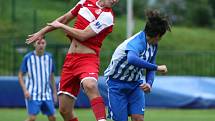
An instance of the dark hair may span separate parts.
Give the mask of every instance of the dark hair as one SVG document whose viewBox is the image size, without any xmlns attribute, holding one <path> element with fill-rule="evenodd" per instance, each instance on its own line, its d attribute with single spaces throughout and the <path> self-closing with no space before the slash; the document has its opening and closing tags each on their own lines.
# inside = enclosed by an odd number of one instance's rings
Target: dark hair
<svg viewBox="0 0 215 121">
<path fill-rule="evenodd" d="M 160 35 L 160 37 L 164 35 L 166 32 L 167 31 L 171 31 L 171 30 L 170 26 L 171 27 L 169 22 L 167 16 L 161 16 L 160 12 L 157 10 L 149 10 L 145 12 L 146 14 L 147 19 L 146 22 L 145 28 L 144 30 L 147 36 L 152 37 L 157 37 L 155 36 Z"/>
</svg>

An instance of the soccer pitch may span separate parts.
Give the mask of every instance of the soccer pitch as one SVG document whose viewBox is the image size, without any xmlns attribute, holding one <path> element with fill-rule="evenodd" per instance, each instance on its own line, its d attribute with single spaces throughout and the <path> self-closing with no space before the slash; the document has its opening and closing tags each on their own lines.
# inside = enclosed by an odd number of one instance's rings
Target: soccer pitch
<svg viewBox="0 0 215 121">
<path fill-rule="evenodd" d="M 215 109 L 204 109 L 200 110 L 194 109 L 196 110 L 188 109 L 146 109 L 145 116 L 145 121 L 214 121 L 215 119 Z M 0 108 L 0 121 L 24 121 L 27 115 L 26 112 L 27 111 L 23 108 L 18 108 L 20 109 L 14 108 Z M 79 119 L 79 121 L 95 121 L 95 119 L 91 110 L 89 109 L 76 109 L 75 111 Z M 48 121 L 48 119 L 43 115 L 39 114 L 37 118 L 37 121 Z M 63 121 L 63 120 L 60 115 L 58 110 L 57 109 L 56 114 L 57 121 Z"/>
</svg>

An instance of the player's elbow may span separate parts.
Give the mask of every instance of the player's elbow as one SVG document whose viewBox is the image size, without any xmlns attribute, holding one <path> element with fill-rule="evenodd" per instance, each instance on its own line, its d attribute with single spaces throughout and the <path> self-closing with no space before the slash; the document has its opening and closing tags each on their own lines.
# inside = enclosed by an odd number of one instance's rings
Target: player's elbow
<svg viewBox="0 0 215 121">
<path fill-rule="evenodd" d="M 80 36 L 79 40 L 82 41 L 84 41 L 88 39 L 97 35 L 98 34 L 91 29 L 86 29 L 82 31 L 81 31 L 80 35 L 78 36 Z"/>
<path fill-rule="evenodd" d="M 128 56 L 127 58 L 128 64 L 134 65 L 135 61 L 135 58 L 131 56 Z"/>
</svg>

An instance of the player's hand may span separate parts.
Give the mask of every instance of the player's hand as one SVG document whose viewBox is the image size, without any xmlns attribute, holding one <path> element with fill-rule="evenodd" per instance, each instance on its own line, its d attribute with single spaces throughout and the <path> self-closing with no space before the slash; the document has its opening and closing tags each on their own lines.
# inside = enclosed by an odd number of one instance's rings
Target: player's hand
<svg viewBox="0 0 215 121">
<path fill-rule="evenodd" d="M 51 23 L 47 23 L 48 26 L 51 26 L 56 28 L 60 28 L 62 24 L 62 23 L 59 22 L 55 20 L 56 21 L 54 21 Z"/>
<path fill-rule="evenodd" d="M 26 92 L 25 90 L 24 95 L 26 99 L 30 99 L 31 97 L 29 92 L 27 90 Z"/>
<path fill-rule="evenodd" d="M 146 83 L 142 84 L 141 83 L 140 88 L 146 93 L 150 93 L 151 92 L 151 88 L 150 84 Z"/>
<path fill-rule="evenodd" d="M 39 39 L 43 37 L 43 35 L 41 35 L 38 31 L 37 33 L 30 35 L 28 35 L 28 38 L 27 38 L 25 43 L 28 44 L 30 44 L 36 41 L 41 40 Z"/>
<path fill-rule="evenodd" d="M 55 104 L 57 104 L 58 101 L 57 94 L 53 94 L 53 99 Z"/>
<path fill-rule="evenodd" d="M 168 71 L 166 65 L 160 65 L 157 67 L 157 71 L 163 74 L 166 74 Z"/>
</svg>

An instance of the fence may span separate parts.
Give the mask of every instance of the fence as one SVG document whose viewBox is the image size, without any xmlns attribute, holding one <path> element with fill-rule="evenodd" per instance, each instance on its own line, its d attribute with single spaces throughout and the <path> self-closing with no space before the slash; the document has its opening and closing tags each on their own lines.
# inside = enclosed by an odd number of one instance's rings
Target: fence
<svg viewBox="0 0 215 121">
<path fill-rule="evenodd" d="M 174 51 L 162 51 L 160 50 L 157 57 L 157 63 L 160 64 L 166 64 L 169 72 L 168 75 L 182 75 L 211 76 L 215 76 L 215 52 L 209 51 L 211 52 L 196 52 Z M 18 70 L 23 58 L 23 56 L 29 51 L 34 49 L 24 44 L 16 44 L 12 42 L 8 43 L 9 41 L 5 45 L 4 43 L 0 45 L 0 75 L 17 75 Z M 50 44 L 49 42 L 46 49 L 47 51 L 52 53 L 54 57 L 56 65 L 56 75 L 59 75 L 61 70 L 65 55 L 69 46 L 69 45 Z M 100 75 L 103 75 L 103 73 L 105 69 L 108 65 L 110 61 L 112 53 L 113 52 L 109 51 L 103 50 L 100 55 L 101 55 Z"/>
</svg>

